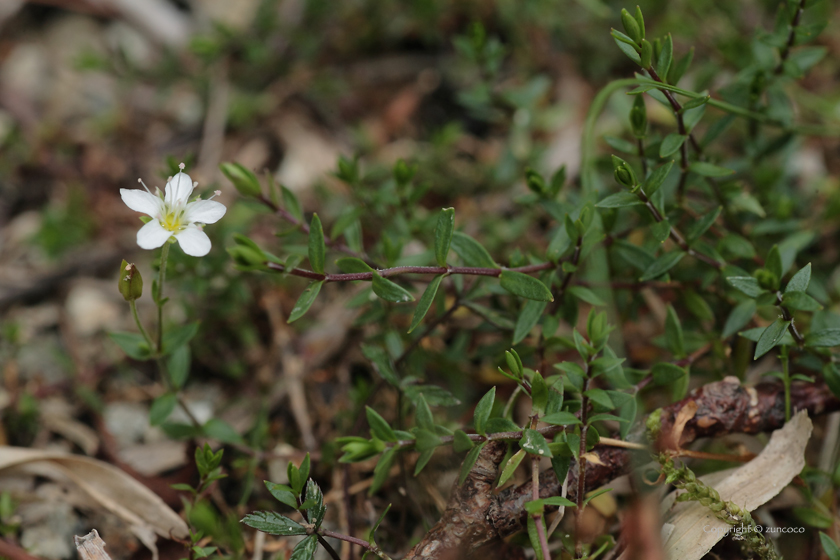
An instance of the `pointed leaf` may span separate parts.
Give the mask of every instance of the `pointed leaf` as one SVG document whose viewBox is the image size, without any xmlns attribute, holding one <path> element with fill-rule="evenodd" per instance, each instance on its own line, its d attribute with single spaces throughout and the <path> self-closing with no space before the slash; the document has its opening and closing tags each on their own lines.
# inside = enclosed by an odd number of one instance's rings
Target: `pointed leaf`
<svg viewBox="0 0 840 560">
<path fill-rule="evenodd" d="M 485 427 L 492 411 L 495 399 L 495 393 L 496 389 L 494 385 L 481 399 L 476 406 L 474 413 L 474 425 L 476 432 L 482 435 L 486 435 Z"/>
<path fill-rule="evenodd" d="M 747 276 L 740 276 L 738 277 L 727 277 L 726 279 L 728 283 L 743 293 L 750 297 L 755 298 L 761 295 L 764 291 L 755 278 Z"/>
<path fill-rule="evenodd" d="M 274 512 L 259 511 L 249 514 L 244 517 L 241 522 L 255 529 L 269 534 L 282 536 L 305 535 L 307 530 L 302 526 L 293 520 Z"/>
<path fill-rule="evenodd" d="M 477 460 L 481 451 L 487 442 L 482 442 L 482 443 L 472 448 L 465 458 L 460 471 L 459 480 L 459 485 L 463 485 L 467 477 L 471 471 Z"/>
<path fill-rule="evenodd" d="M 779 342 L 786 331 L 790 322 L 779 318 L 772 324 L 765 329 L 757 343 L 754 359 L 757 359 L 768 352 Z"/>
<path fill-rule="evenodd" d="M 817 331 L 813 331 L 805 336 L 805 345 L 808 347 L 827 347 L 840 346 L 840 328 L 830 328 Z"/>
<path fill-rule="evenodd" d="M 725 168 L 706 162 L 694 162 L 689 167 L 690 171 L 702 176 L 711 177 L 722 177 L 729 176 L 735 173 L 733 170 Z"/>
<path fill-rule="evenodd" d="M 526 451 L 524 449 L 520 449 L 517 453 L 512 456 L 505 465 L 499 480 L 498 487 L 503 486 L 513 475 L 516 469 L 520 464 L 526 455 Z"/>
<path fill-rule="evenodd" d="M 608 196 L 595 205 L 596 208 L 621 208 L 645 204 L 639 198 L 636 194 L 624 191 L 617 193 Z"/>
<path fill-rule="evenodd" d="M 355 257 L 345 257 L 337 260 L 336 263 L 340 270 L 345 273 L 360 273 L 373 272 L 374 269 L 362 260 Z"/>
<path fill-rule="evenodd" d="M 454 208 L 446 208 L 441 211 L 435 232 L 435 253 L 437 264 L 442 267 L 446 266 L 448 255 L 452 240 L 454 223 Z"/>
<path fill-rule="evenodd" d="M 790 309 L 805 311 L 816 311 L 822 309 L 822 305 L 803 291 L 786 291 L 783 295 L 782 301 L 784 306 Z"/>
<path fill-rule="evenodd" d="M 670 156 L 678 151 L 688 137 L 687 135 L 681 135 L 677 133 L 671 133 L 665 137 L 660 145 L 659 156 L 663 158 Z"/>
<path fill-rule="evenodd" d="M 384 300 L 396 303 L 402 303 L 414 301 L 414 297 L 406 290 L 397 284 L 381 276 L 378 272 L 374 271 L 372 281 L 373 292 L 378 296 Z"/>
<path fill-rule="evenodd" d="M 412 332 L 421 324 L 423 319 L 429 310 L 434 301 L 438 289 L 444 277 L 444 275 L 434 277 L 425 290 L 418 303 L 412 318 L 411 324 L 409 328 L 408 333 Z"/>
<path fill-rule="evenodd" d="M 312 282 L 301 294 L 296 302 L 287 322 L 291 323 L 302 317 L 309 309 L 314 302 L 324 282 L 323 280 L 320 281 Z"/>
<path fill-rule="evenodd" d="M 656 169 L 644 183 L 643 192 L 649 197 L 653 196 L 653 194 L 657 192 L 664 182 L 671 170 L 674 163 L 673 161 L 669 161 Z"/>
<path fill-rule="evenodd" d="M 664 274 L 682 260 L 686 253 L 682 251 L 675 250 L 664 254 L 657 258 L 643 273 L 639 281 L 646 281 L 654 279 Z"/>
<path fill-rule="evenodd" d="M 505 289 L 515 295 L 533 300 L 549 302 L 555 300 L 549 290 L 540 280 L 523 273 L 511 270 L 503 270 L 500 275 L 500 285 Z"/>
<path fill-rule="evenodd" d="M 370 429 L 372 435 L 383 441 L 390 442 L 396 442 L 398 439 L 392 428 L 390 426 L 375 410 L 368 406 L 366 406 L 366 414 Z"/>
<path fill-rule="evenodd" d="M 750 299 L 742 302 L 735 306 L 730 313 L 727 319 L 722 332 L 722 338 L 727 338 L 747 325 L 754 315 L 757 307 L 755 300 Z"/>
<path fill-rule="evenodd" d="M 788 283 L 785 289 L 785 292 L 799 291 L 804 292 L 806 291 L 809 285 L 811 276 L 811 263 L 809 263 L 795 274 Z"/>
<path fill-rule="evenodd" d="M 312 270 L 319 274 L 324 274 L 325 270 L 325 254 L 326 250 L 322 225 L 320 219 L 317 214 L 313 214 L 310 227 L 308 242 L 308 254 Z"/>
<path fill-rule="evenodd" d="M 489 268 L 499 268 L 485 248 L 473 238 L 461 232 L 454 232 L 451 241 L 451 247 L 461 258 L 466 266 Z"/>
</svg>

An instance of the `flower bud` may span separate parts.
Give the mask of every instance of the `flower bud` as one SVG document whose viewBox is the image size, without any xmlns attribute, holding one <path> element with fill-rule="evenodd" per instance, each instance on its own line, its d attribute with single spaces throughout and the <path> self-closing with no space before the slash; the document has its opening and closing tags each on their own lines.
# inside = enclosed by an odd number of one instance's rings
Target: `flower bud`
<svg viewBox="0 0 840 560">
<path fill-rule="evenodd" d="M 643 138 L 646 136 L 647 124 L 646 106 L 642 95 L 637 95 L 630 113 L 630 122 L 633 133 L 637 138 Z M 650 44 L 646 40 L 643 44 Z"/>
<path fill-rule="evenodd" d="M 621 185 L 632 189 L 637 183 L 635 174 L 631 166 L 627 162 L 616 156 L 612 156 L 612 159 L 614 167 L 614 179 Z"/>
<path fill-rule="evenodd" d="M 637 43 L 639 43 L 642 38 L 641 30 L 637 21 L 626 9 L 622 9 L 621 14 L 621 20 L 627 35 Z"/>
<path fill-rule="evenodd" d="M 778 277 L 771 271 L 765 268 L 757 269 L 753 274 L 761 287 L 761 288 L 772 291 L 778 290 L 780 285 Z"/>
<path fill-rule="evenodd" d="M 537 172 L 530 168 L 527 169 L 525 174 L 526 184 L 531 191 L 539 195 L 545 194 L 547 190 L 543 177 Z"/>
<path fill-rule="evenodd" d="M 259 197 L 262 192 L 260 184 L 255 174 L 240 164 L 236 163 L 222 163 L 219 168 L 223 173 L 232 183 L 241 195 L 249 197 Z"/>
<path fill-rule="evenodd" d="M 143 281 L 139 271 L 135 265 L 123 260 L 120 268 L 120 274 L 118 282 L 118 287 L 119 291 L 126 301 L 134 301 L 142 296 L 143 286 Z"/>
<path fill-rule="evenodd" d="M 404 185 L 410 182 L 413 178 L 417 170 L 417 166 L 407 164 L 403 159 L 399 159 L 395 165 L 393 171 L 394 177 L 399 185 Z"/>
<path fill-rule="evenodd" d="M 641 44 L 640 58 L 641 58 L 640 66 L 644 69 L 649 69 L 651 65 L 651 62 L 653 54 L 653 46 L 650 42 L 645 39 L 642 39 Z"/>
</svg>

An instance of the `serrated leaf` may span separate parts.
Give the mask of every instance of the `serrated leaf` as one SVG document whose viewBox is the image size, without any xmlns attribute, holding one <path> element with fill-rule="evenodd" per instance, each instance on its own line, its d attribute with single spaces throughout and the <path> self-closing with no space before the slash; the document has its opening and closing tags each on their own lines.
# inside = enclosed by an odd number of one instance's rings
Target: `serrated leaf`
<svg viewBox="0 0 840 560">
<path fill-rule="evenodd" d="M 568 293 L 581 300 L 592 305 L 599 306 L 603 306 L 607 305 L 596 294 L 586 287 L 580 286 L 572 286 L 567 289 Z"/>
<path fill-rule="evenodd" d="M 523 273 L 511 270 L 503 270 L 500 275 L 500 286 L 514 295 L 533 300 L 549 302 L 555 300 L 549 290 L 540 280 Z"/>
<path fill-rule="evenodd" d="M 783 295 L 782 301 L 784 306 L 790 309 L 805 311 L 816 311 L 822 309 L 822 305 L 803 291 L 786 291 Z"/>
<path fill-rule="evenodd" d="M 295 304 L 287 322 L 291 323 L 302 317 L 309 309 L 314 302 L 324 282 L 323 280 L 320 281 L 312 282 L 301 294 Z"/>
<path fill-rule="evenodd" d="M 454 224 L 454 208 L 446 208 L 441 211 L 437 224 L 435 232 L 435 253 L 437 264 L 442 267 L 446 266 L 448 254 L 451 246 Z"/>
<path fill-rule="evenodd" d="M 489 420 L 495 400 L 495 395 L 496 387 L 494 386 L 483 396 L 476 406 L 473 417 L 474 417 L 474 425 L 476 432 L 482 435 L 486 435 L 485 428 L 488 420 Z"/>
<path fill-rule="evenodd" d="M 702 176 L 711 177 L 724 177 L 734 174 L 733 170 L 725 168 L 706 162 L 692 162 L 689 167 L 690 171 Z"/>
<path fill-rule="evenodd" d="M 742 277 L 727 277 L 726 279 L 728 283 L 749 297 L 756 298 L 766 291 L 761 287 L 756 279 L 752 277 L 744 276 Z"/>
<path fill-rule="evenodd" d="M 810 332 L 805 338 L 805 345 L 808 347 L 827 347 L 840 346 L 840 328 L 831 328 Z"/>
<path fill-rule="evenodd" d="M 687 135 L 683 135 L 676 133 L 670 133 L 662 141 L 660 145 L 659 156 L 663 158 L 670 156 L 678 151 L 688 137 Z"/>
<path fill-rule="evenodd" d="M 318 545 L 317 535 L 312 534 L 308 536 L 297 544 L 289 557 L 289 560 L 312 560 L 317 549 Z"/>
<path fill-rule="evenodd" d="M 791 292 L 796 291 L 805 292 L 809 286 L 811 275 L 811 263 L 809 263 L 797 272 L 788 283 L 785 289 L 785 292 Z"/>
<path fill-rule="evenodd" d="M 319 486 L 311 479 L 309 479 L 306 485 L 306 490 L 304 496 L 305 501 L 313 500 L 315 505 L 305 510 L 306 516 L 310 523 L 320 526 L 326 512 L 326 507 L 323 501 L 323 494 Z"/>
<path fill-rule="evenodd" d="M 645 281 L 652 280 L 667 272 L 682 260 L 686 253 L 682 251 L 675 250 L 664 254 L 659 257 L 645 270 L 640 278 L 640 281 Z"/>
<path fill-rule="evenodd" d="M 274 535 L 282 536 L 305 535 L 307 530 L 296 522 L 275 512 L 259 511 L 247 515 L 240 521 L 248 526 L 263 532 Z"/>
<path fill-rule="evenodd" d="M 540 419 L 541 421 L 552 425 L 564 426 L 569 425 L 580 424 L 581 420 L 571 413 L 566 411 L 559 411 L 547 415 Z"/>
<path fill-rule="evenodd" d="M 779 318 L 772 324 L 765 329 L 757 343 L 754 359 L 758 359 L 772 349 L 779 341 L 786 331 L 790 322 Z"/>
<path fill-rule="evenodd" d="M 324 238 L 323 228 L 320 219 L 317 214 L 314 214 L 310 223 L 310 228 L 308 240 L 308 256 L 310 261 L 310 265 L 313 271 L 319 274 L 324 274 L 325 270 L 325 256 L 326 248 Z"/>
<path fill-rule="evenodd" d="M 542 301 L 528 300 L 524 305 L 517 319 L 513 335 L 512 344 L 515 345 L 522 341 L 539 321 L 548 303 Z"/>
<path fill-rule="evenodd" d="M 438 289 L 444 277 L 442 274 L 434 277 L 425 290 L 418 303 L 412 318 L 411 324 L 409 328 L 408 333 L 412 332 L 421 324 L 423 319 L 429 310 L 434 301 Z"/>
<path fill-rule="evenodd" d="M 473 238 L 461 232 L 454 232 L 452 236 L 451 247 L 461 258 L 466 266 L 489 268 L 499 268 L 485 248 Z"/>
<path fill-rule="evenodd" d="M 511 457 L 505 465 L 499 480 L 498 487 L 503 486 L 513 475 L 517 467 L 519 466 L 526 455 L 526 450 L 521 449 Z"/>
<path fill-rule="evenodd" d="M 523 430 L 523 435 L 519 442 L 520 447 L 527 452 L 542 457 L 551 457 L 552 455 L 544 436 L 536 430 L 532 429 Z"/>
<path fill-rule="evenodd" d="M 463 485 L 467 477 L 471 471 L 477 460 L 481 451 L 488 442 L 485 441 L 471 449 L 465 458 L 462 464 L 459 477 L 459 485 Z"/>
<path fill-rule="evenodd" d="M 395 303 L 402 303 L 414 301 L 415 299 L 409 292 L 397 284 L 381 276 L 378 272 L 373 271 L 372 284 L 373 292 L 382 299 Z"/>
<path fill-rule="evenodd" d="M 375 410 L 368 406 L 366 406 L 366 414 L 370 429 L 372 435 L 383 441 L 390 442 L 396 442 L 398 439 L 392 428 L 390 426 Z"/>
<path fill-rule="evenodd" d="M 745 300 L 734 307 L 730 313 L 727 319 L 722 332 L 722 338 L 726 338 L 734 334 L 747 325 L 754 315 L 757 307 L 755 300 Z"/>
<path fill-rule="evenodd" d="M 157 426 L 163 423 L 171 414 L 177 404 L 177 395 L 174 393 L 166 393 L 154 400 L 150 408 L 149 419 L 150 425 Z"/>
<path fill-rule="evenodd" d="M 636 194 L 624 191 L 607 196 L 595 205 L 596 208 L 621 208 L 645 204 L 638 198 Z"/>
<path fill-rule="evenodd" d="M 670 172 L 674 163 L 673 161 L 669 161 L 661 166 L 654 170 L 644 183 L 643 192 L 649 197 L 650 197 L 659 190 Z"/>
</svg>

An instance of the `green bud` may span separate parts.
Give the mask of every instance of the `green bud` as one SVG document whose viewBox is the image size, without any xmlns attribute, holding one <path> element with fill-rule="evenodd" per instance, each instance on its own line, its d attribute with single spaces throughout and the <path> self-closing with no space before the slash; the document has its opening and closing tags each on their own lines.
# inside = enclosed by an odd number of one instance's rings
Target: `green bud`
<svg viewBox="0 0 840 560">
<path fill-rule="evenodd" d="M 642 68 L 646 69 L 650 69 L 653 52 L 653 47 L 651 43 L 645 39 L 642 39 L 641 43 L 641 47 L 640 56 L 641 60 L 640 64 Z M 641 97 L 640 95 L 636 97 Z"/>
<path fill-rule="evenodd" d="M 135 265 L 124 260 L 121 263 L 118 285 L 119 291 L 126 301 L 134 301 L 142 296 L 143 286 L 143 281 L 139 271 Z"/>
<path fill-rule="evenodd" d="M 635 19 L 639 27 L 641 34 L 641 39 L 645 39 L 645 28 L 644 19 L 640 8 L 637 4 L 635 15 Z"/>
<path fill-rule="evenodd" d="M 646 136 L 647 126 L 647 121 L 646 106 L 642 95 L 637 95 L 630 112 L 630 122 L 633 133 L 637 138 L 643 138 Z M 650 44 L 646 40 L 643 44 Z"/>
<path fill-rule="evenodd" d="M 694 482 L 696 481 L 696 477 L 693 471 L 686 469 L 686 471 L 684 477 L 686 481 L 690 482 Z"/>
<path fill-rule="evenodd" d="M 676 497 L 675 501 L 678 502 L 687 502 L 692 500 L 692 495 L 689 493 L 681 493 Z"/>
<path fill-rule="evenodd" d="M 245 269 L 250 269 L 263 267 L 265 263 L 265 258 L 262 253 L 250 247 L 242 245 L 237 245 L 232 247 L 227 248 L 227 251 L 233 259 L 235 264 Z"/>
<path fill-rule="evenodd" d="M 262 192 L 260 184 L 255 174 L 240 164 L 236 163 L 222 163 L 219 168 L 223 173 L 231 182 L 241 195 L 249 197 L 259 197 Z"/>
<path fill-rule="evenodd" d="M 693 494 L 698 492 L 699 486 L 695 483 L 689 483 L 685 485 L 685 490 L 688 492 Z"/>
<path fill-rule="evenodd" d="M 627 162 L 616 156 L 612 156 L 612 159 L 614 167 L 614 176 L 616 181 L 621 185 L 632 189 L 637 183 L 635 174 L 631 166 Z"/>
<path fill-rule="evenodd" d="M 699 499 L 699 503 L 704 506 L 708 506 L 712 503 L 711 498 L 706 497 Z"/>
<path fill-rule="evenodd" d="M 637 43 L 639 43 L 642 38 L 642 34 L 638 23 L 634 17 L 625 9 L 622 9 L 621 14 L 621 20 L 627 35 Z"/>
<path fill-rule="evenodd" d="M 712 503 L 709 507 L 709 509 L 716 513 L 722 511 L 724 508 L 725 503 L 717 501 L 719 502 Z"/>
<path fill-rule="evenodd" d="M 526 170 L 525 179 L 528 187 L 532 192 L 541 195 L 545 194 L 547 190 L 543 177 L 537 172 L 530 168 Z"/>
<path fill-rule="evenodd" d="M 763 289 L 774 291 L 778 290 L 780 285 L 778 277 L 772 272 L 764 268 L 762 268 L 755 271 L 753 275 Z"/>
</svg>

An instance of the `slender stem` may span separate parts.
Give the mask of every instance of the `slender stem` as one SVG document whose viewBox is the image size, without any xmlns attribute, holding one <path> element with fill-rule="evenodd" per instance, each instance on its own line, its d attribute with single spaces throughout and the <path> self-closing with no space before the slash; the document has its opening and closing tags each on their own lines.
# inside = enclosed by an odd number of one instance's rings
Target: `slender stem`
<svg viewBox="0 0 840 560">
<path fill-rule="evenodd" d="M 648 167 L 647 160 L 644 153 L 644 141 L 642 137 L 637 139 L 638 152 L 641 162 L 643 174 L 643 177 L 647 178 Z"/>
<path fill-rule="evenodd" d="M 543 513 L 532 515 L 536 528 L 539 540 L 543 560 L 551 560 L 550 552 L 543 522 Z M 540 495 L 539 468 L 539 458 L 535 454 L 532 458 L 532 500 L 538 500 Z"/>
<path fill-rule="evenodd" d="M 371 553 L 384 560 L 390 560 L 389 556 L 382 551 L 378 546 L 373 545 L 366 541 L 358 538 L 327 530 L 322 527 L 318 529 L 317 534 L 320 536 L 333 538 L 355 544 L 364 548 Z"/>
<path fill-rule="evenodd" d="M 419 274 L 430 275 L 453 274 L 495 277 L 499 277 L 503 271 L 507 270 L 524 273 L 533 273 L 555 268 L 556 264 L 549 262 L 513 268 L 458 267 L 454 266 L 441 267 L 433 266 L 402 266 L 376 270 L 381 277 L 389 277 L 407 274 Z M 324 281 L 328 283 L 356 281 L 368 281 L 373 279 L 373 272 L 328 274 L 321 274 L 308 270 L 297 268 L 288 271 L 284 265 L 272 262 L 265 262 L 265 266 L 270 269 L 318 281 Z"/>
<path fill-rule="evenodd" d="M 131 308 L 132 315 L 139 330 L 149 346 L 151 352 L 155 350 L 155 345 L 151 337 L 143 326 L 138 313 L 135 300 L 129 300 L 130 310 Z"/>
<path fill-rule="evenodd" d="M 796 37 L 796 30 L 799 25 L 802 14 L 806 4 L 806 0 L 800 0 L 799 4 L 790 25 L 791 28 L 788 37 L 787 41 L 780 55 L 780 60 L 774 71 L 774 75 L 780 75 L 783 71 L 784 64 L 789 56 L 791 49 L 794 45 Z"/>
<path fill-rule="evenodd" d="M 157 354 L 162 353 L 163 325 L 163 309 L 165 302 L 163 297 L 167 263 L 170 243 L 168 241 L 163 244 L 160 259 L 159 275 L 157 285 L 157 304 L 158 310 L 157 323 Z"/>
<path fill-rule="evenodd" d="M 791 414 L 791 381 L 789 369 L 789 349 L 787 345 L 782 345 L 781 348 L 780 357 L 782 364 L 784 389 L 785 391 L 785 418 L 786 422 L 790 420 Z"/>
<path fill-rule="evenodd" d="M 330 556 L 334 560 L 342 560 L 338 554 L 332 546 L 326 541 L 322 535 L 316 533 L 317 538 L 319 542 L 326 550 Z"/>
<path fill-rule="evenodd" d="M 425 338 L 439 325 L 444 322 L 453 315 L 456 310 L 460 307 L 461 303 L 460 299 L 456 299 L 453 305 L 444 313 L 438 316 L 428 324 L 421 334 L 417 337 L 411 343 L 395 361 L 395 365 L 399 366 L 421 342 Z"/>
<path fill-rule="evenodd" d="M 687 131 L 682 111 L 682 106 L 671 92 L 665 90 L 663 92 L 671 105 L 677 121 L 679 134 L 683 136 L 689 136 L 680 147 L 680 175 L 677 192 L 678 200 L 681 205 L 684 200 L 687 177 L 689 169 L 688 156 L 688 145 L 689 137 L 696 150 L 700 151 L 699 145 Z M 655 69 L 651 66 L 648 71 L 653 79 L 658 82 L 665 84 L 664 80 L 660 78 Z"/>
<path fill-rule="evenodd" d="M 783 320 L 788 322 L 788 329 L 795 340 L 799 348 L 803 347 L 805 342 L 804 338 L 795 326 L 793 318 L 787 308 L 782 304 L 782 294 L 778 292 L 776 293 L 777 299 L 776 304 L 781 311 Z"/>
<path fill-rule="evenodd" d="M 585 493 L 586 463 L 586 443 L 588 428 L 587 420 L 589 401 L 585 393 L 589 388 L 590 381 L 589 374 L 589 360 L 584 365 L 584 384 L 581 396 L 581 407 L 580 411 L 581 417 L 580 441 L 578 459 L 578 487 L 576 495 L 577 505 L 575 509 L 575 554 L 577 558 L 583 558 L 583 553 L 582 544 L 580 540 L 582 529 L 582 515 L 584 506 L 583 502 Z"/>
</svg>

